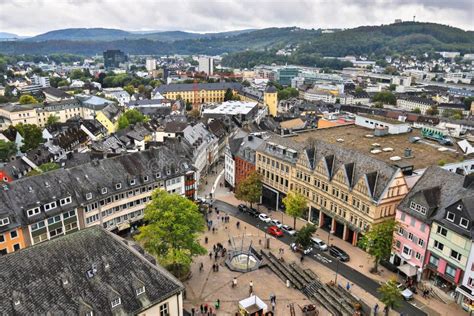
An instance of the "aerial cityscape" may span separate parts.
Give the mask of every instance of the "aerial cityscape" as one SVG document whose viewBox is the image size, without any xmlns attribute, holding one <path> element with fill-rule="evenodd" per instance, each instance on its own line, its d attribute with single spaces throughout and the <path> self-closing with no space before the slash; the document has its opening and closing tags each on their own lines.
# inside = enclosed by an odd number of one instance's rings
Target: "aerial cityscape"
<svg viewBox="0 0 474 316">
<path fill-rule="evenodd" d="M 372 316 L 474 316 L 474 2 L 467 0 L 288 1 L 208 0 L 99 0 L 77 1 L 15 0 L 0 3 L 0 315 L 269 316 Z"/>
</svg>

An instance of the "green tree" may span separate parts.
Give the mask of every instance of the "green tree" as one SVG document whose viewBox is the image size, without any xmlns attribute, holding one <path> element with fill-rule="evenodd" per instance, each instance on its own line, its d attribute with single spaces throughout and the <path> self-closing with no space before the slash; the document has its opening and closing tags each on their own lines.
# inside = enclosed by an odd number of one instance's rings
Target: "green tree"
<svg viewBox="0 0 474 316">
<path fill-rule="evenodd" d="M 474 97 L 466 97 L 463 102 L 465 106 L 465 109 L 470 109 L 472 101 L 473 103 L 474 101 Z"/>
<path fill-rule="evenodd" d="M 235 197 L 238 199 L 244 201 L 249 202 L 252 208 L 253 203 L 259 203 L 262 191 L 262 184 L 260 175 L 256 172 L 252 172 L 242 181 L 237 185 Z"/>
<path fill-rule="evenodd" d="M 186 107 L 185 105 L 186 111 L 191 111 L 193 108 L 192 103 L 190 101 L 186 101 Z"/>
<path fill-rule="evenodd" d="M 364 92 L 364 89 L 362 87 L 358 86 L 355 88 L 355 93 L 358 94 L 360 94 Z"/>
<path fill-rule="evenodd" d="M 438 110 L 437 106 L 431 106 L 430 108 L 426 110 L 426 114 L 429 115 L 437 115 L 439 114 L 439 110 Z"/>
<path fill-rule="evenodd" d="M 295 191 L 290 191 L 287 195 L 282 201 L 285 207 L 285 211 L 288 215 L 293 217 L 294 221 L 294 224 L 293 226 L 296 230 L 296 219 L 297 217 L 301 217 L 307 209 L 307 201 L 305 197 L 301 194 Z"/>
<path fill-rule="evenodd" d="M 27 176 L 31 176 L 38 175 L 42 173 L 54 170 L 59 169 L 59 164 L 51 162 L 47 163 L 45 163 L 37 167 L 41 170 L 39 171 L 32 169 L 29 173 L 28 171 Z"/>
<path fill-rule="evenodd" d="M 135 92 L 135 87 L 134 89 L 133 85 L 128 85 L 123 88 L 123 89 L 131 95 L 133 95 Z"/>
<path fill-rule="evenodd" d="M 421 112 L 420 108 L 416 108 L 411 112 L 417 114 L 421 114 Z"/>
<path fill-rule="evenodd" d="M 47 119 L 46 126 L 49 126 L 54 125 L 58 123 L 60 119 L 58 116 L 54 115 L 50 115 Z"/>
<path fill-rule="evenodd" d="M 19 103 L 22 104 L 36 104 L 38 103 L 37 99 L 32 96 L 28 94 L 24 94 L 26 95 L 22 95 L 19 99 Z"/>
<path fill-rule="evenodd" d="M 317 229 L 316 226 L 308 223 L 301 229 L 296 233 L 295 238 L 295 242 L 300 245 L 305 249 L 309 248 L 311 245 L 311 239 L 312 235 L 316 232 Z"/>
<path fill-rule="evenodd" d="M 380 301 L 384 303 L 388 308 L 386 312 L 386 315 L 388 315 L 390 307 L 391 309 L 395 308 L 400 305 L 401 299 L 402 301 L 402 296 L 400 291 L 397 286 L 397 284 L 395 280 L 391 279 L 381 286 L 379 287 L 378 292 L 380 293 L 381 297 L 380 296 Z"/>
<path fill-rule="evenodd" d="M 16 153 L 17 149 L 16 148 L 16 144 L 13 142 L 8 142 L 1 140 L 0 141 L 0 161 L 6 161 L 12 156 Z"/>
<path fill-rule="evenodd" d="M 375 273 L 378 272 L 378 265 L 381 259 L 386 259 L 390 256 L 393 246 L 393 234 L 398 225 L 396 221 L 392 219 L 390 219 L 379 224 L 372 226 L 370 230 L 363 235 L 359 241 L 359 246 L 367 251 L 373 258 L 374 262 L 374 266 L 371 271 Z"/>
<path fill-rule="evenodd" d="M 70 83 L 66 80 L 60 80 L 59 82 L 58 80 L 57 86 L 59 87 L 68 86 L 69 84 Z"/>
<path fill-rule="evenodd" d="M 378 102 L 374 102 L 376 103 L 372 106 L 375 108 L 384 108 L 383 103 L 379 101 Z"/>
<path fill-rule="evenodd" d="M 397 100 L 395 95 L 391 92 L 387 91 L 383 91 L 375 94 L 372 100 L 374 101 L 372 102 L 381 102 L 387 104 L 395 105 Z"/>
<path fill-rule="evenodd" d="M 121 130 L 126 128 L 131 125 L 130 124 L 126 116 L 125 115 L 121 115 L 118 120 L 118 129 Z"/>
<path fill-rule="evenodd" d="M 227 101 L 232 100 L 234 95 L 233 94 L 232 90 L 229 88 L 228 88 L 225 93 L 224 97 L 224 101 Z"/>
<path fill-rule="evenodd" d="M 129 123 L 129 124 L 134 125 L 134 124 L 144 122 L 146 119 L 145 115 L 144 115 L 139 111 L 136 109 L 130 109 L 132 110 L 128 110 L 122 115 L 126 117 Z"/>
<path fill-rule="evenodd" d="M 36 148 L 41 144 L 43 140 L 42 136 L 42 132 L 41 128 L 36 125 L 30 124 L 26 124 L 20 123 L 14 127 L 20 134 L 24 139 L 23 141 L 24 145 L 21 147 L 21 151 L 24 152 Z"/>
<path fill-rule="evenodd" d="M 170 270 L 175 276 L 180 277 L 188 271 L 193 257 L 207 253 L 206 249 L 199 244 L 198 237 L 205 229 L 205 222 L 195 203 L 185 197 L 175 194 L 171 194 L 163 190 L 157 190 L 153 192 L 151 202 L 146 206 L 144 215 L 145 225 L 140 228 L 136 239 L 143 243 L 145 249 L 152 254 L 156 256 L 159 262 Z"/>
</svg>

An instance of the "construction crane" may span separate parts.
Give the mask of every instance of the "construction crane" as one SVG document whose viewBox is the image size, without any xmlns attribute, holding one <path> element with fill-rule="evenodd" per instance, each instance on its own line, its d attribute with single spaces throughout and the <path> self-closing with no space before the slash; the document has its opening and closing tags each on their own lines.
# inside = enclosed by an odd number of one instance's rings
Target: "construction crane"
<svg viewBox="0 0 474 316">
<path fill-rule="evenodd" d="M 200 102 L 198 101 L 199 97 L 199 91 L 198 84 L 198 80 L 195 78 L 193 82 L 193 92 L 194 96 L 193 101 L 193 109 L 198 110 L 199 110 L 199 104 Z"/>
</svg>

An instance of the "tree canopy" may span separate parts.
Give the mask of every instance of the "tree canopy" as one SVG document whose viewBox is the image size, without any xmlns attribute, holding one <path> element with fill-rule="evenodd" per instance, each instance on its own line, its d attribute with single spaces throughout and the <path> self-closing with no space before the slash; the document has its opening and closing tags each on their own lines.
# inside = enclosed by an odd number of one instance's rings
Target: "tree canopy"
<svg viewBox="0 0 474 316">
<path fill-rule="evenodd" d="M 381 296 L 380 299 L 385 305 L 392 309 L 398 306 L 402 300 L 402 296 L 400 291 L 395 280 L 391 279 L 381 286 L 378 290 Z"/>
<path fill-rule="evenodd" d="M 28 94 L 24 94 L 26 95 L 22 95 L 19 99 L 19 103 L 22 104 L 34 104 L 38 103 L 38 100 L 32 96 Z"/>
<path fill-rule="evenodd" d="M 131 109 L 126 111 L 119 117 L 118 122 L 118 129 L 120 130 L 125 128 L 129 126 L 129 125 L 133 125 L 137 123 L 145 122 L 147 117 L 141 113 L 141 112 L 136 109 Z"/>
<path fill-rule="evenodd" d="M 397 100 L 395 95 L 391 92 L 387 91 L 381 91 L 383 92 L 379 92 L 374 95 L 372 101 L 375 102 L 381 102 L 385 104 L 397 105 L 396 104 Z"/>
<path fill-rule="evenodd" d="M 41 128 L 39 126 L 32 124 L 27 124 L 19 123 L 15 127 L 11 126 L 9 127 L 19 132 L 22 137 L 24 138 L 23 142 L 23 146 L 20 148 L 23 153 L 27 151 L 38 147 L 43 141 Z"/>
<path fill-rule="evenodd" d="M 153 192 L 151 202 L 146 206 L 144 219 L 146 224 L 139 228 L 139 234 L 135 237 L 138 241 L 142 242 L 145 249 L 152 254 L 156 256 L 159 262 L 170 270 L 175 276 L 179 277 L 188 271 L 194 256 L 201 255 L 207 253 L 206 249 L 199 244 L 198 237 L 205 229 L 205 223 L 203 218 L 194 202 L 180 195 L 175 194 L 171 194 L 163 190 L 157 190 Z"/>
<path fill-rule="evenodd" d="M 296 230 L 296 218 L 302 216 L 307 208 L 307 201 L 305 197 L 301 194 L 295 191 L 290 191 L 284 199 L 283 197 L 283 203 L 285 207 L 285 212 L 289 215 L 293 217 L 294 221 L 294 227 Z"/>
<path fill-rule="evenodd" d="M 52 162 L 48 162 L 50 163 L 45 163 L 37 167 L 41 170 L 41 172 L 37 171 L 38 170 L 33 169 L 29 172 L 28 172 L 27 176 L 31 176 L 38 175 L 42 173 L 54 170 L 59 169 L 59 164 Z"/>
<path fill-rule="evenodd" d="M 252 207 L 252 203 L 259 203 L 262 191 L 262 184 L 260 175 L 255 171 L 251 173 L 243 180 L 237 185 L 236 193 L 235 195 L 237 199 L 244 201 L 249 202 Z"/>
<path fill-rule="evenodd" d="M 396 221 L 392 219 L 390 219 L 379 224 L 372 226 L 370 230 L 363 235 L 359 241 L 359 246 L 364 249 L 373 257 L 374 263 L 373 272 L 377 272 L 379 263 L 381 259 L 386 259 L 390 256 L 393 246 L 393 234 L 398 225 Z"/>
<path fill-rule="evenodd" d="M 55 124 L 59 122 L 59 120 L 60 120 L 58 116 L 54 115 L 50 115 L 47 119 L 46 126 L 50 126 Z"/>
<path fill-rule="evenodd" d="M 14 142 L 7 142 L 3 140 L 0 140 L 0 161 L 7 161 L 11 156 L 15 155 L 17 150 L 16 145 Z"/>
<path fill-rule="evenodd" d="M 295 242 L 300 245 L 305 249 L 309 248 L 311 245 L 311 238 L 314 233 L 315 233 L 317 229 L 316 226 L 308 223 L 301 229 L 296 233 L 295 238 Z"/>
</svg>

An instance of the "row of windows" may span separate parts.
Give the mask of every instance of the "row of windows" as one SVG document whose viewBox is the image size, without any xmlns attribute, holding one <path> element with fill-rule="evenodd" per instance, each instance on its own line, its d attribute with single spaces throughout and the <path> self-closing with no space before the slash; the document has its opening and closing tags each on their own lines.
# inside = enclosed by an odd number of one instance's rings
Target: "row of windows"
<svg viewBox="0 0 474 316">
<path fill-rule="evenodd" d="M 281 176 L 275 175 L 267 170 L 264 170 L 259 167 L 258 170 L 258 172 L 268 179 L 268 180 L 275 181 L 275 182 L 288 188 L 289 181 Z"/>
<path fill-rule="evenodd" d="M 446 265 L 445 274 L 453 278 L 455 278 L 456 272 L 456 268 L 448 264 Z M 429 263 L 435 267 L 438 267 L 439 263 L 439 258 L 433 255 L 431 255 L 429 261 Z"/>
<path fill-rule="evenodd" d="M 259 161 L 263 161 L 261 162 L 268 164 L 266 165 L 270 165 L 275 168 L 285 172 L 288 173 L 289 173 L 289 166 L 279 162 L 273 159 L 268 158 L 259 154 L 257 156 Z"/>
<path fill-rule="evenodd" d="M 31 232 L 41 229 L 45 227 L 45 221 L 40 221 L 31 225 Z M 61 221 L 61 215 L 57 215 L 55 216 L 47 219 L 48 226 L 49 225 L 51 225 Z M 63 219 L 66 219 L 71 217 L 76 216 L 76 210 L 74 209 L 75 210 L 71 210 L 62 214 Z"/>
<path fill-rule="evenodd" d="M 58 204 L 56 201 L 55 201 L 43 205 L 43 208 L 46 212 L 54 209 L 57 208 Z M 41 211 L 41 207 L 35 207 L 35 208 L 27 210 L 27 216 L 30 217 L 31 217 L 40 213 Z M 65 198 L 59 200 L 59 205 L 62 206 L 72 203 L 72 198 L 69 196 Z"/>
<path fill-rule="evenodd" d="M 408 246 L 404 245 L 402 251 L 402 252 L 405 256 L 406 257 L 411 257 L 413 254 L 414 252 L 416 259 L 422 262 L 422 259 L 423 257 L 421 253 L 414 251 Z M 399 249 L 400 249 L 401 245 L 400 241 L 398 239 L 396 242 L 396 248 Z"/>
<path fill-rule="evenodd" d="M 18 237 L 18 232 L 15 230 L 9 232 L 11 241 L 12 240 Z M 0 243 L 6 242 L 5 241 L 5 236 L 4 234 L 0 234 Z"/>
<path fill-rule="evenodd" d="M 144 215 L 144 210 L 142 209 L 131 213 L 120 216 L 105 222 L 104 225 L 105 228 L 112 228 L 119 224 L 128 220 L 132 220 L 135 218 L 137 218 Z"/>
</svg>

